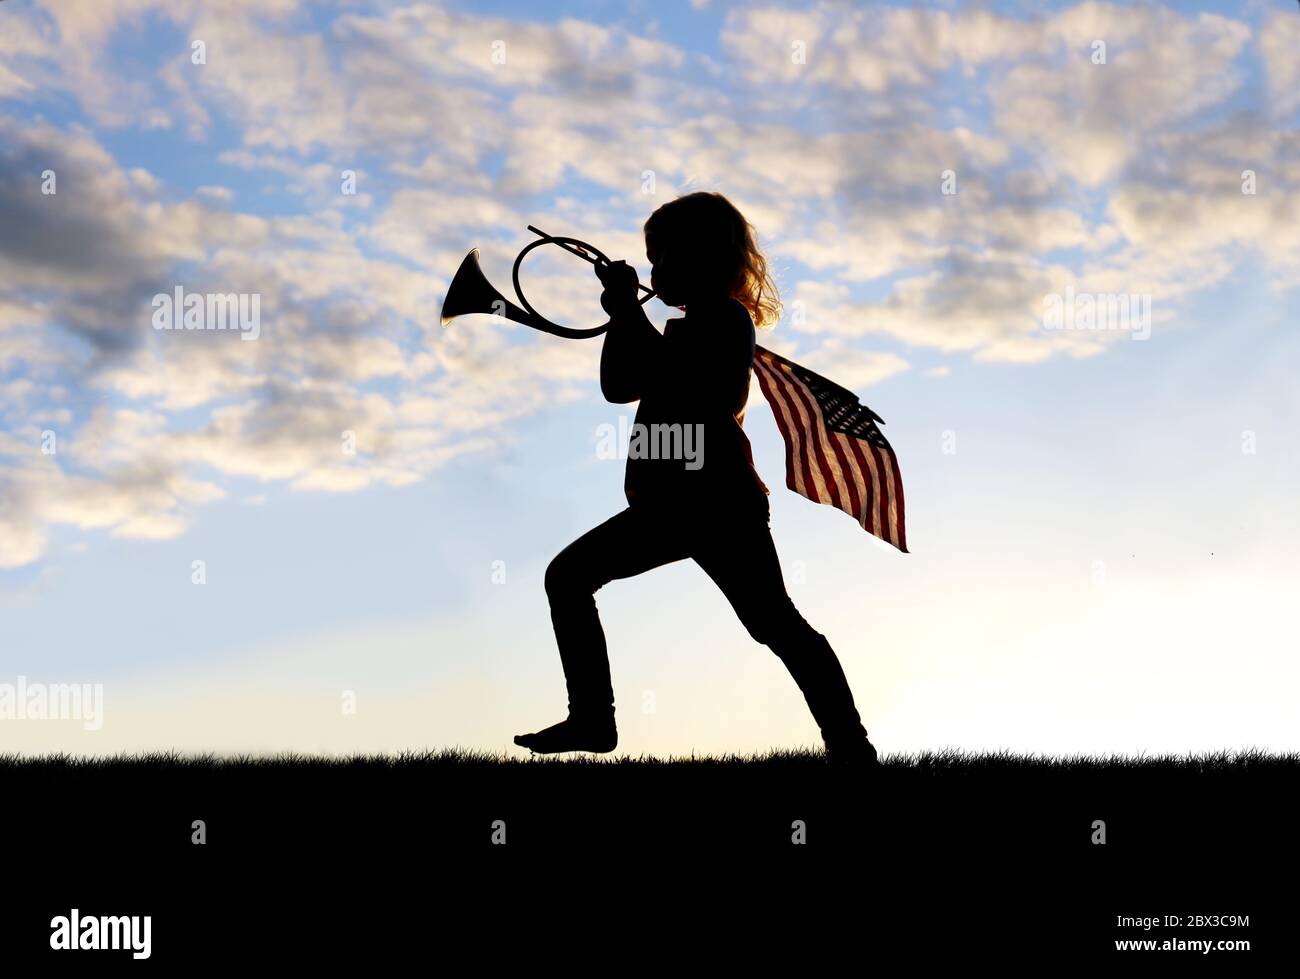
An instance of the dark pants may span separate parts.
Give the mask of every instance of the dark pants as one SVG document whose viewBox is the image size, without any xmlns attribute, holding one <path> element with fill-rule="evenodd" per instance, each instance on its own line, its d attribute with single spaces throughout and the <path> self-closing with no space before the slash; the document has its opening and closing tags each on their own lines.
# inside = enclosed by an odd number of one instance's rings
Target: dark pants
<svg viewBox="0 0 1300 979">
<path fill-rule="evenodd" d="M 802 692 L 827 745 L 859 741 L 867 737 L 842 668 L 826 638 L 814 630 L 798 612 L 787 593 L 771 535 L 764 500 L 763 511 L 713 509 L 689 514 L 648 504 L 629 507 L 577 539 L 553 559 L 546 572 L 545 584 L 567 684 L 570 716 L 610 717 L 614 703 L 607 649 L 594 598 L 595 592 L 611 580 L 628 578 L 671 562 L 691 557 L 722 590 L 753 639 L 770 647 L 787 667 Z"/>
</svg>

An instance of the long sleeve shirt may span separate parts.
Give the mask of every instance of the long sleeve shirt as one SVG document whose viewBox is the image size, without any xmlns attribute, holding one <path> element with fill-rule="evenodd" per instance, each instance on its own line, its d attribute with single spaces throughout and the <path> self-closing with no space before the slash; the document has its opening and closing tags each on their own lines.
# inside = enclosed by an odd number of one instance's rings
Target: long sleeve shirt
<svg viewBox="0 0 1300 979">
<path fill-rule="evenodd" d="M 601 390 L 609 402 L 624 403 L 639 400 L 629 443 L 624 492 L 631 505 L 766 507 L 767 490 L 753 466 L 751 446 L 742 428 L 756 342 L 755 328 L 747 309 L 733 298 L 711 304 L 691 306 L 684 317 L 669 320 L 662 335 L 641 315 L 614 323 L 606 333 L 601 358 Z"/>
</svg>

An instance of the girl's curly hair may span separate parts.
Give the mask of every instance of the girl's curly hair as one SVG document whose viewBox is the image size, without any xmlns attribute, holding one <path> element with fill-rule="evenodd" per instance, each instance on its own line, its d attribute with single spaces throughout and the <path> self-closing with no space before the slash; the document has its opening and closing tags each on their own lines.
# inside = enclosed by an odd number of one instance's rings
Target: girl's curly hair
<svg viewBox="0 0 1300 979">
<path fill-rule="evenodd" d="M 655 210 L 645 222 L 644 231 L 647 241 L 652 234 L 661 241 L 687 241 L 712 264 L 716 264 L 715 272 L 728 284 L 729 294 L 747 308 L 756 326 L 774 325 L 780 316 L 781 305 L 776 287 L 768 271 L 767 262 L 758 248 L 754 228 L 724 195 L 714 192 L 694 192 L 665 203 Z"/>
</svg>

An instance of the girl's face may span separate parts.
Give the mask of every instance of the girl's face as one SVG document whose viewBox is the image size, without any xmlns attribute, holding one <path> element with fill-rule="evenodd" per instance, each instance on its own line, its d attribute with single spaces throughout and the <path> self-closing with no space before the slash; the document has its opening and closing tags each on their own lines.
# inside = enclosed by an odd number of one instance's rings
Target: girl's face
<svg viewBox="0 0 1300 979">
<path fill-rule="evenodd" d="M 691 302 L 715 297 L 725 291 L 705 274 L 709 263 L 706 256 L 688 242 L 661 241 L 652 236 L 647 236 L 647 258 L 652 266 L 651 287 L 666 306 L 687 307 Z"/>
</svg>

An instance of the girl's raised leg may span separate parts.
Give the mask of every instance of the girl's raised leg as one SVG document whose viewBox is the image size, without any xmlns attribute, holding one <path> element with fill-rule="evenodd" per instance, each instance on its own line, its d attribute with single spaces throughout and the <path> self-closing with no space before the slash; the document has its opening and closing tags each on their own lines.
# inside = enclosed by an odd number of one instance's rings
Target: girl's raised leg
<svg viewBox="0 0 1300 979">
<path fill-rule="evenodd" d="M 567 686 L 569 717 L 537 733 L 515 736 L 515 743 L 539 753 L 578 751 L 611 752 L 617 747 L 614 700 L 607 648 L 594 597 L 596 591 L 611 580 L 627 578 L 688 556 L 686 548 L 679 542 L 672 523 L 642 509 L 629 507 L 575 540 L 551 561 L 545 576 L 545 586 Z"/>
</svg>

